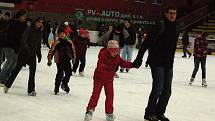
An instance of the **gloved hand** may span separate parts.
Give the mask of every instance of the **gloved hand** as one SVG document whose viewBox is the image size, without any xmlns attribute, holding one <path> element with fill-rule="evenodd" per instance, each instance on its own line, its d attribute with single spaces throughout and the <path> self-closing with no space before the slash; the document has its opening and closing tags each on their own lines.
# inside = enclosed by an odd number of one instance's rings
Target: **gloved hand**
<svg viewBox="0 0 215 121">
<path fill-rule="evenodd" d="M 132 64 L 133 67 L 138 68 L 142 65 L 142 60 L 135 59 Z"/>
<path fill-rule="evenodd" d="M 52 62 L 50 61 L 48 61 L 47 65 L 50 66 L 52 65 Z"/>
</svg>

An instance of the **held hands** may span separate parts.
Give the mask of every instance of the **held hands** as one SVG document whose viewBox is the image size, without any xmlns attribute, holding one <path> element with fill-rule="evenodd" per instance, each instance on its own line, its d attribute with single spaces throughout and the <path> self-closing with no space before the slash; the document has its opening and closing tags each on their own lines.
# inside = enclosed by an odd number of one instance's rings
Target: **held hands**
<svg viewBox="0 0 215 121">
<path fill-rule="evenodd" d="M 133 67 L 138 68 L 142 65 L 142 60 L 135 59 L 132 64 Z"/>
</svg>

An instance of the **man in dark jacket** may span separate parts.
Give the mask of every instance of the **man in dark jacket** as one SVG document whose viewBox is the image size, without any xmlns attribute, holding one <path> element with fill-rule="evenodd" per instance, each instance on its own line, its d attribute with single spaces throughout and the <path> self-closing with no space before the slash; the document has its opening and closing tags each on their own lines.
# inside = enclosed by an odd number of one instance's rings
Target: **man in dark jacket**
<svg viewBox="0 0 215 121">
<path fill-rule="evenodd" d="M 165 10 L 165 18 L 163 22 L 164 28 L 165 29 L 161 31 L 162 27 L 161 23 L 158 24 L 154 26 L 146 39 L 142 44 L 137 56 L 134 62 L 135 67 L 137 67 L 141 66 L 143 56 L 146 50 L 149 49 L 149 53 L 150 59 L 149 64 L 151 68 L 152 80 L 153 78 L 152 90 L 149 97 L 148 104 L 145 110 L 145 114 L 144 119 L 148 121 L 169 121 L 169 119 L 163 114 L 165 113 L 168 102 L 171 95 L 171 89 L 173 74 L 173 65 L 176 48 L 178 37 L 178 31 L 176 23 L 176 8 L 174 7 L 167 7 Z"/>
<path fill-rule="evenodd" d="M 127 19 L 125 19 L 124 22 L 124 31 L 123 29 L 124 35 L 124 40 L 125 38 L 124 42 L 124 46 L 122 50 L 122 54 L 121 55 L 123 59 L 131 62 L 132 56 L 133 46 L 135 43 L 136 39 L 136 35 L 135 31 L 131 25 L 129 20 Z M 121 67 L 120 72 L 123 72 L 124 70 L 124 68 L 122 68 Z M 130 69 L 126 69 L 126 72 L 130 71 L 128 70 Z"/>
<path fill-rule="evenodd" d="M 15 67 L 16 66 L 17 58 L 19 51 L 20 47 L 20 43 L 21 37 L 25 28 L 25 26 L 26 12 L 24 10 L 18 11 L 15 16 L 15 19 L 10 22 L 11 23 L 5 22 L 5 28 L 4 26 L 7 35 L 5 35 L 6 37 L 2 43 L 1 42 L 1 46 L 3 46 L 2 51 L 2 53 L 6 59 L 6 61 L 4 64 L 0 73 L 0 79 L 4 84 L 7 79 L 8 79 L 10 74 Z"/>
<path fill-rule="evenodd" d="M 31 27 L 26 28 L 26 29 L 23 34 L 21 41 L 21 47 L 20 52 L 18 56 L 17 64 L 15 68 L 12 72 L 9 78 L 6 82 L 4 90 L 6 94 L 12 85 L 15 79 L 23 66 L 27 64 L 28 66 L 29 64 L 29 68 L 30 74 L 29 72 L 28 89 L 28 95 L 31 96 L 36 96 L 35 87 L 35 81 L 36 63 L 36 55 L 38 58 L 38 63 L 40 62 L 42 57 L 41 52 L 41 44 L 42 34 L 41 29 L 43 20 L 41 19 L 43 18 L 38 18 L 35 22 L 35 27 L 29 28 Z"/>
<path fill-rule="evenodd" d="M 186 54 L 187 52 L 190 58 L 192 54 L 188 51 L 187 47 L 189 46 L 189 36 L 187 31 L 184 31 L 183 34 L 182 38 L 183 50 L 183 54 L 185 54 L 181 57 L 186 58 L 187 56 Z"/>
</svg>

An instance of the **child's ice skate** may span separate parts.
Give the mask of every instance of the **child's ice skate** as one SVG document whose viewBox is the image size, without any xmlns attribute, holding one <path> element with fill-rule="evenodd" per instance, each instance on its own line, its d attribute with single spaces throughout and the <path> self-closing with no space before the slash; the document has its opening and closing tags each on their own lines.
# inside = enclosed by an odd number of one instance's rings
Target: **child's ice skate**
<svg viewBox="0 0 215 121">
<path fill-rule="evenodd" d="M 190 87 L 194 81 L 194 78 L 191 78 L 189 83 Z"/>
<path fill-rule="evenodd" d="M 92 110 L 88 110 L 85 115 L 84 121 L 88 121 L 92 120 L 92 116 L 94 111 L 94 109 L 90 109 Z"/>
<path fill-rule="evenodd" d="M 106 114 L 106 121 L 114 121 L 115 117 L 116 116 L 112 113 L 113 114 Z"/>
<path fill-rule="evenodd" d="M 61 89 L 65 91 L 67 93 L 71 92 L 70 91 L 70 87 L 69 89 L 68 84 L 63 84 L 62 82 L 61 87 Z"/>
<path fill-rule="evenodd" d="M 206 80 L 207 79 L 202 79 L 202 87 L 207 87 Z"/>
</svg>

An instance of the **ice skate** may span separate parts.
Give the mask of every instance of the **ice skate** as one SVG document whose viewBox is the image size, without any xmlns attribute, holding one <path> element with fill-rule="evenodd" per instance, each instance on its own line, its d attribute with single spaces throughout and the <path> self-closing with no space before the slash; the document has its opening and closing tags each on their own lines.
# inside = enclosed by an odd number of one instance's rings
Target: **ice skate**
<svg viewBox="0 0 215 121">
<path fill-rule="evenodd" d="M 69 89 L 68 84 L 63 84 L 62 82 L 61 87 L 61 89 L 65 91 L 67 93 L 71 92 L 70 91 L 70 87 Z"/>
<path fill-rule="evenodd" d="M 59 87 L 57 87 L 55 86 L 54 90 L 54 94 L 57 95 L 59 92 Z"/>
<path fill-rule="evenodd" d="M 115 117 L 115 115 L 113 114 L 106 114 L 106 121 L 114 121 Z"/>
<path fill-rule="evenodd" d="M 37 93 L 35 91 L 31 91 L 33 92 L 28 93 L 28 96 L 36 96 Z"/>
<path fill-rule="evenodd" d="M 127 74 L 129 71 L 129 69 L 126 69 Z"/>
<path fill-rule="evenodd" d="M 120 69 L 120 72 L 123 73 L 124 71 L 124 69 Z"/>
<path fill-rule="evenodd" d="M 87 111 L 85 115 L 84 121 L 88 121 L 92 120 L 92 114 L 93 116 L 94 109 L 90 109 L 92 110 Z"/>
<path fill-rule="evenodd" d="M 190 87 L 194 81 L 194 78 L 191 78 L 189 83 Z"/>
<path fill-rule="evenodd" d="M 202 87 L 207 87 L 206 80 L 207 79 L 202 79 Z"/>
<path fill-rule="evenodd" d="M 8 87 L 4 86 L 4 93 L 8 93 L 9 89 Z"/>
<path fill-rule="evenodd" d="M 79 72 L 79 74 L 82 78 L 84 76 L 84 72 Z"/>
</svg>

